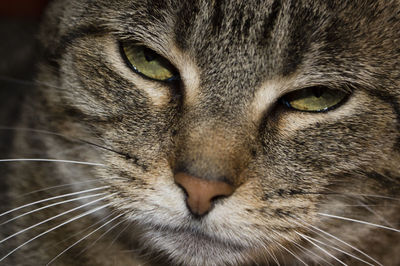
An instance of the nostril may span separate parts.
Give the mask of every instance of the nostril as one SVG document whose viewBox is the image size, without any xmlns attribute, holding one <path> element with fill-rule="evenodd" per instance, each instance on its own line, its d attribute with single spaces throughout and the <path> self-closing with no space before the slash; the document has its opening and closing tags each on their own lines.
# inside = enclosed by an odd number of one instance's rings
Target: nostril
<svg viewBox="0 0 400 266">
<path fill-rule="evenodd" d="M 216 181 L 212 181 L 199 178 L 181 172 L 176 174 L 175 174 L 174 178 L 177 185 L 182 188 L 187 197 L 186 201 L 189 208 L 192 213 L 197 216 L 201 216 L 206 214 L 212 207 L 212 202 L 222 198 L 225 198 L 231 195 L 234 191 L 234 187 L 226 182 Z"/>
</svg>

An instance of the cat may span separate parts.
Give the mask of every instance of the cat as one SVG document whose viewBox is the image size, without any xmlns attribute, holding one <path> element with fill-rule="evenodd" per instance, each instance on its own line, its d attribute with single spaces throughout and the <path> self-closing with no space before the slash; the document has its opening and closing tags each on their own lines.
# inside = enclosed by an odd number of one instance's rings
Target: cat
<svg viewBox="0 0 400 266">
<path fill-rule="evenodd" d="M 6 192 L 1 217 L 0 263 L 4 265 L 400 265 L 400 44 L 400 2 L 393 0 L 318 1 L 264 0 L 260 1 L 184 0 L 54 0 L 46 10 L 38 36 L 41 57 L 37 62 L 36 87 L 24 93 L 24 100 L 14 104 L 21 107 L 16 125 L 3 129 L 13 133 L 8 161 L 0 160 Z"/>
</svg>

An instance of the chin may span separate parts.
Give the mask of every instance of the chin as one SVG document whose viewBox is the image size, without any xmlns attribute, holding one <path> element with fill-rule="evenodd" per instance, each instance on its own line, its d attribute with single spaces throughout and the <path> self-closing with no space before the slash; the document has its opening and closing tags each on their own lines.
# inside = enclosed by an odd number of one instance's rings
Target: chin
<svg viewBox="0 0 400 266">
<path fill-rule="evenodd" d="M 193 228 L 189 229 L 177 228 L 172 228 L 167 226 L 153 225 L 144 225 L 144 232 L 141 238 L 144 247 L 150 258 L 154 258 L 154 256 L 158 256 L 158 260 L 162 261 L 166 260 L 173 265 L 247 265 L 251 264 L 250 255 L 253 256 L 256 248 L 237 242 L 239 241 L 218 238 L 215 234 L 211 236 L 198 229 Z"/>
</svg>

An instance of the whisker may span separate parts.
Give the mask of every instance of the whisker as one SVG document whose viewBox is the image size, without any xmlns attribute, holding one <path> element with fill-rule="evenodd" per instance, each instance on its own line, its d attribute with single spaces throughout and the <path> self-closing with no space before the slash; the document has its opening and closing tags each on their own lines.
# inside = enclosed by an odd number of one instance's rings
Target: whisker
<svg viewBox="0 0 400 266">
<path fill-rule="evenodd" d="M 384 266 L 381 263 L 366 253 L 356 247 L 337 237 L 325 231 L 302 220 L 298 218 L 295 218 L 304 224 L 299 224 L 300 223 L 294 222 L 301 226 L 307 225 L 306 226 L 314 229 L 320 232 L 321 233 L 326 235 L 347 246 L 355 250 L 369 259 L 381 266 Z"/>
<path fill-rule="evenodd" d="M 1 75 L 0 76 L 0 80 L 16 84 L 28 86 L 34 86 L 41 85 L 50 88 L 60 89 L 61 88 L 50 84 L 49 84 L 37 81 L 33 81 L 18 79 Z"/>
<path fill-rule="evenodd" d="M 387 225 L 387 226 L 394 227 L 394 225 L 393 225 L 381 215 L 372 209 L 371 206 L 362 204 L 364 208 L 376 217 Z"/>
<path fill-rule="evenodd" d="M 297 234 L 304 239 L 309 242 L 316 247 L 337 261 L 341 264 L 347 266 L 347 264 L 346 264 L 330 253 L 326 250 L 315 243 L 310 239 L 308 239 L 308 237 L 300 233 L 296 232 L 296 234 Z"/>
<path fill-rule="evenodd" d="M 344 217 L 334 215 L 323 213 L 318 213 L 319 215 L 331 218 L 333 218 L 348 221 L 354 222 L 371 226 L 375 227 L 390 230 L 392 231 L 399 232 L 400 234 L 400 230 L 398 229 L 393 228 L 381 225 L 368 222 L 355 219 Z"/>
<path fill-rule="evenodd" d="M 63 163 L 78 164 L 82 165 L 99 166 L 105 166 L 105 165 L 100 163 L 86 162 L 81 161 L 65 160 L 54 159 L 36 158 L 19 158 L 17 159 L 0 159 L 0 162 L 23 162 L 27 161 L 36 162 L 56 162 Z"/>
<path fill-rule="evenodd" d="M 298 243 L 296 241 L 292 240 L 289 238 L 285 236 L 280 234 L 281 238 L 282 237 L 289 242 L 290 242 L 296 246 L 300 249 L 313 255 L 317 257 L 323 261 L 330 265 L 333 265 L 327 261 L 323 258 L 310 250 L 309 250 L 302 246 Z"/>
<path fill-rule="evenodd" d="M 290 242 L 297 246 L 297 247 L 305 252 L 309 253 L 314 256 L 318 258 L 322 261 L 326 263 L 327 265 L 331 265 L 333 266 L 333 264 L 329 262 L 317 254 L 310 250 L 309 250 L 301 245 L 297 243 L 294 241 L 288 239 L 286 239 Z"/>
<path fill-rule="evenodd" d="M 62 255 L 70 249 L 79 243 L 93 234 L 110 223 L 117 219 L 125 214 L 126 213 L 123 213 L 113 218 L 104 224 L 94 230 L 77 241 L 73 244 L 71 245 L 56 256 L 50 261 L 45 265 L 47 266 L 49 265 Z"/>
<path fill-rule="evenodd" d="M 27 207 L 37 204 L 53 200 L 66 197 L 77 195 L 100 190 L 109 188 L 111 186 L 101 186 L 103 187 L 99 187 L 85 190 L 61 195 L 48 198 L 40 200 L 27 204 L 20 206 L 5 212 L 1 213 L 0 216 L 1 217 L 10 213 L 21 209 Z"/>
<path fill-rule="evenodd" d="M 58 136 L 66 139 L 73 140 L 77 140 L 72 138 L 71 138 L 68 136 L 55 132 L 45 130 L 30 128 L 20 127 L 16 127 L 0 126 L 0 130 L 19 131 L 25 131 L 35 133 L 39 133 L 49 135 Z"/>
<path fill-rule="evenodd" d="M 75 256 L 78 256 L 84 253 L 84 252 L 92 247 L 108 233 L 114 229 L 116 227 L 122 223 L 126 221 L 127 220 L 123 220 L 119 222 L 111 227 L 101 235 L 90 245 L 85 248 L 78 254 Z M 91 233 L 91 234 L 95 232 L 97 230 L 104 226 L 105 225 L 103 225 Z M 110 223 L 111 222 L 107 222 L 106 224 Z M 120 214 L 119 217 L 121 216 Z"/>
<path fill-rule="evenodd" d="M 344 193 L 340 192 L 340 193 L 332 191 L 333 190 L 327 189 L 333 192 L 329 194 L 326 195 L 342 196 L 349 197 L 351 197 L 359 199 L 359 197 L 376 198 L 386 199 L 391 200 L 400 201 L 400 198 L 396 198 L 388 196 L 371 194 L 366 194 L 360 193 L 362 194 L 352 193 Z"/>
<path fill-rule="evenodd" d="M 105 199 L 117 194 L 118 193 L 114 193 L 107 196 L 103 197 L 74 208 L 59 214 L 44 220 L 45 221 L 40 222 L 21 230 L 7 237 L 0 241 L 0 244 L 18 235 L 36 227 L 40 225 L 48 222 L 62 216 L 77 210 L 83 208 L 87 206 Z"/>
<path fill-rule="evenodd" d="M 327 244 L 312 237 L 308 236 L 306 237 L 308 237 L 314 241 L 318 243 L 331 248 L 342 253 L 347 255 L 351 257 L 368 265 L 374 266 L 374 264 L 372 264 L 352 254 L 341 249 L 335 247 L 331 245 Z"/>
<path fill-rule="evenodd" d="M 32 238 L 15 248 L 0 259 L 0 263 L 2 261 L 12 254 L 16 251 L 33 241 L 38 238 L 61 227 L 74 221 L 91 214 L 95 212 L 105 208 L 111 205 L 112 205 L 112 203 L 108 203 L 108 204 L 103 205 L 96 208 L 92 210 L 87 211 L 64 222 L 47 230 Z"/>
<path fill-rule="evenodd" d="M 118 151 L 115 150 L 109 147 L 106 147 L 99 144 L 88 141 L 83 139 L 70 137 L 71 136 L 64 135 L 60 133 L 44 130 L 29 128 L 18 127 L 14 127 L 0 126 L 0 130 L 9 130 L 22 131 L 26 131 L 44 134 L 57 136 L 63 138 L 67 140 L 76 142 L 88 145 L 92 147 L 97 148 L 117 154 L 123 156 L 127 158 L 131 158 L 131 155 Z"/>
<path fill-rule="evenodd" d="M 271 256 L 275 263 L 279 266 L 281 266 L 281 265 L 278 260 L 274 252 L 273 253 L 272 249 L 270 253 L 267 249 L 267 251 Z"/>
<path fill-rule="evenodd" d="M 118 239 L 121 234 L 130 226 L 131 226 L 131 225 L 133 221 L 130 222 L 116 235 L 108 247 L 108 248 L 112 248 L 111 247 Z"/>
<path fill-rule="evenodd" d="M 285 250 L 293 256 L 298 260 L 304 264 L 304 265 L 308 266 L 309 265 L 302 260 L 293 252 L 289 249 L 285 247 L 281 244 L 277 242 L 274 243 L 276 244 Z"/>
<path fill-rule="evenodd" d="M 275 265 L 280 266 L 280 265 L 275 255 L 272 250 L 271 251 L 267 245 L 263 245 L 263 251 L 264 249 L 266 253 L 265 255 L 262 251 L 261 255 L 262 254 L 264 259 L 268 262 L 268 265 L 270 265 L 270 260 L 268 259 L 272 258 L 272 259 L 275 263 Z"/>
<path fill-rule="evenodd" d="M 100 193 L 91 195 L 84 196 L 72 199 L 66 200 L 41 207 L 28 212 L 22 214 L 8 220 L 0 224 L 0 226 L 4 225 L 10 222 L 25 216 L 42 210 L 59 205 L 60 205 L 71 202 L 78 201 L 84 199 L 92 198 L 98 196 L 106 194 L 105 191 L 104 193 Z"/>
<path fill-rule="evenodd" d="M 86 181 L 76 182 L 68 184 L 59 185 L 48 187 L 41 189 L 36 190 L 23 194 L 17 197 L 19 198 L 23 197 L 36 193 L 46 191 L 53 189 L 61 188 L 66 187 L 72 186 L 80 184 L 92 183 L 97 182 L 102 182 L 105 180 L 101 179 L 93 179 L 95 180 L 90 180 Z"/>
<path fill-rule="evenodd" d="M 77 232 L 62 240 L 55 244 L 56 245 L 58 245 L 67 241 L 72 238 L 85 232 L 90 230 L 91 228 L 96 226 L 115 214 L 115 211 L 109 214 L 105 217 L 104 217 L 100 220 L 93 224 L 89 226 L 84 229 Z"/>
</svg>

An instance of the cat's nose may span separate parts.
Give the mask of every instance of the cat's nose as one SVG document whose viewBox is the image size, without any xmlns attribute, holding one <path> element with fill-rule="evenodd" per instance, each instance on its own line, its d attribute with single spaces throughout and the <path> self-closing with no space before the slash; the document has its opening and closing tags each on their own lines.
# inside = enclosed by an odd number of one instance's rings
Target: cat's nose
<svg viewBox="0 0 400 266">
<path fill-rule="evenodd" d="M 195 177 L 182 172 L 181 172 L 174 175 L 175 182 L 183 188 L 187 194 L 187 203 L 188 207 L 192 213 L 197 216 L 202 216 L 206 214 L 212 207 L 212 202 L 217 198 L 230 196 L 234 191 L 234 187 L 228 183 L 219 181 L 207 180 Z"/>
</svg>

